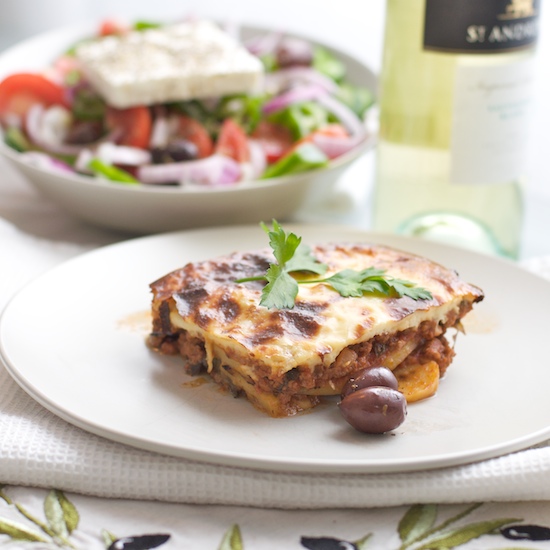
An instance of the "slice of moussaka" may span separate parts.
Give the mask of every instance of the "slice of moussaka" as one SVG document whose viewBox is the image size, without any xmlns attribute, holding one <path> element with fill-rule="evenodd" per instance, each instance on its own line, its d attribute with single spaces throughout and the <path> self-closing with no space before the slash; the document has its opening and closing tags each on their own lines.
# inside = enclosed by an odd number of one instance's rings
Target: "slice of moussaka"
<svg viewBox="0 0 550 550">
<path fill-rule="evenodd" d="M 300 284 L 293 307 L 273 308 L 260 305 L 265 280 L 240 281 L 263 274 L 275 260 L 270 249 L 235 253 L 207 261 L 191 263 L 151 283 L 153 327 L 148 343 L 150 347 L 161 353 L 179 355 L 183 358 L 186 372 L 191 375 L 209 374 L 212 379 L 235 395 L 245 395 L 255 407 L 274 417 L 290 416 L 319 404 L 321 396 L 339 394 L 346 381 L 358 371 L 370 366 L 383 365 L 393 370 L 408 401 L 414 401 L 433 395 L 454 354 L 454 337 L 460 329 L 460 321 L 484 295 L 480 289 L 460 279 L 455 272 L 425 258 L 381 245 L 342 243 L 314 245 L 310 250 L 316 259 L 327 266 L 323 279 L 342 271 L 344 275 L 369 269 L 377 270 L 390 280 L 401 281 L 426 291 L 418 296 L 396 293 L 364 292 L 357 296 L 344 296 L 325 282 Z M 301 279 L 319 280 L 319 275 L 300 273 Z"/>
</svg>

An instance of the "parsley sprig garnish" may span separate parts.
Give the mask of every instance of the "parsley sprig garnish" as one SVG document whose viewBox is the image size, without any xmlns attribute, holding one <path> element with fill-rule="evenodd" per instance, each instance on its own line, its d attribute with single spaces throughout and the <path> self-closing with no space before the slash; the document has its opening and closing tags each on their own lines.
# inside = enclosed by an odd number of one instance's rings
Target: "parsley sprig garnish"
<svg viewBox="0 0 550 550">
<path fill-rule="evenodd" d="M 302 243 L 302 239 L 293 233 L 286 233 L 277 221 L 273 219 L 271 231 L 264 223 L 260 224 L 267 234 L 276 262 L 271 264 L 264 275 L 239 279 L 237 283 L 260 280 L 267 282 L 262 291 L 260 304 L 268 308 L 293 308 L 299 289 L 299 284 L 326 284 L 344 297 L 360 297 L 366 294 L 398 297 L 407 296 L 415 300 L 432 299 L 432 294 L 428 290 L 417 286 L 412 282 L 385 275 L 385 270 L 370 267 L 360 271 L 345 269 L 325 278 L 307 278 L 307 274 L 323 275 L 329 267 L 315 258 L 310 248 Z"/>
</svg>

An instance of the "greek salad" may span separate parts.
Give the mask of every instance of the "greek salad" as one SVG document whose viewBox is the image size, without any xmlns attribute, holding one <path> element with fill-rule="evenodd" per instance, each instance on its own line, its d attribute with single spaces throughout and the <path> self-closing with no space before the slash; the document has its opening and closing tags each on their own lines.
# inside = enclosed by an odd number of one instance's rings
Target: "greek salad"
<svg viewBox="0 0 550 550">
<path fill-rule="evenodd" d="M 263 70 L 261 88 L 253 93 L 234 93 L 217 97 L 204 97 L 119 108 L 111 105 L 90 81 L 75 52 L 78 44 L 62 54 L 41 73 L 13 73 L 0 82 L 0 119 L 5 143 L 43 168 L 89 175 L 121 184 L 140 185 L 234 185 L 240 182 L 284 176 L 326 166 L 333 160 L 360 146 L 366 138 L 364 117 L 374 103 L 374 96 L 371 90 L 353 85 L 347 81 L 345 65 L 326 49 L 283 33 L 270 32 L 241 43 L 248 52 L 260 60 Z M 105 20 L 90 41 L 163 27 L 158 23 L 138 22 L 128 26 Z"/>
</svg>

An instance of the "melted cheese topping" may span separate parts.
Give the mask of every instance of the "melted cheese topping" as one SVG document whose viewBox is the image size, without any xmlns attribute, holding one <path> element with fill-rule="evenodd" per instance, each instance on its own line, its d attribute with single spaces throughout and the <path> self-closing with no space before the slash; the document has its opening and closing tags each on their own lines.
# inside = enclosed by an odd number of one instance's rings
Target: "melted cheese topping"
<svg viewBox="0 0 550 550">
<path fill-rule="evenodd" d="M 386 269 L 386 275 L 408 280 L 431 291 L 433 299 L 416 301 L 408 297 L 397 298 L 370 296 L 344 298 L 325 284 L 301 285 L 294 309 L 268 309 L 259 305 L 263 284 L 258 282 L 238 284 L 234 280 L 264 273 L 268 264 L 274 261 L 270 251 L 238 253 L 214 260 L 190 264 L 151 285 L 159 298 L 172 296 L 170 320 L 172 324 L 205 341 L 209 365 L 215 354 L 212 348 L 221 348 L 229 359 L 254 378 L 254 365 L 261 364 L 280 374 L 299 366 L 312 368 L 319 365 L 330 366 L 345 347 L 367 341 L 378 334 L 393 333 L 417 326 L 424 320 L 442 320 L 464 300 L 471 302 L 480 300 L 483 295 L 480 289 L 460 280 L 456 273 L 424 258 L 381 246 L 361 244 L 318 245 L 312 249 L 314 255 L 329 266 L 328 276 L 344 269 L 362 270 L 371 267 Z"/>
</svg>

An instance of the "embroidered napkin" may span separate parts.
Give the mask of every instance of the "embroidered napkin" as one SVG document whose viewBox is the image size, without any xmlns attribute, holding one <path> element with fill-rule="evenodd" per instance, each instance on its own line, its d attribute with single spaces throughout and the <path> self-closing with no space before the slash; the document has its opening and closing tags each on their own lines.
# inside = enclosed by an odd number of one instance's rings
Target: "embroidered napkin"
<svg viewBox="0 0 550 550">
<path fill-rule="evenodd" d="M 545 445 L 470 465 L 411 473 L 326 475 L 258 471 L 252 469 L 220 466 L 161 455 L 129 447 L 88 433 L 65 422 L 43 408 L 18 387 L 4 368 L 0 366 L 0 483 L 50 488 L 109 498 L 126 498 L 186 503 L 246 505 L 260 507 L 302 509 L 375 507 L 428 502 L 450 503 L 484 501 L 550 500 L 550 447 Z M 0 245 L 5 259 L 0 274 L 0 308 L 25 283 L 48 268 L 85 250 L 82 246 L 53 242 L 28 236 L 0 219 Z M 526 263 L 527 268 L 550 277 L 550 258 Z"/>
</svg>

